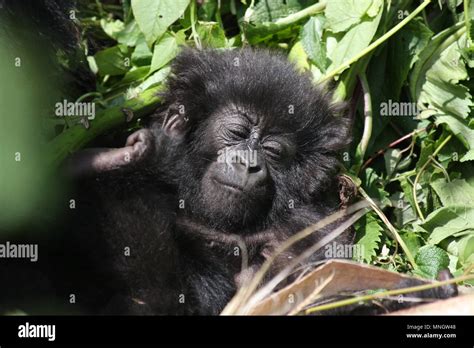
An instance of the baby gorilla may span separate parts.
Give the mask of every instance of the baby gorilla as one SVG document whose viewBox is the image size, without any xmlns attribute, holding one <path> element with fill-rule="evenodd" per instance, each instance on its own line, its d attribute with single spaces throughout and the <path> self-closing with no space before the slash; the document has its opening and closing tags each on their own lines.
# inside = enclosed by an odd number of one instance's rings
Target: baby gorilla
<svg viewBox="0 0 474 348">
<path fill-rule="evenodd" d="M 71 160 L 75 172 L 94 172 L 94 179 L 82 182 L 88 199 L 79 200 L 76 211 L 81 216 L 80 241 L 92 240 L 97 254 L 91 270 L 114 275 L 115 282 L 108 282 L 115 294 L 106 311 L 110 313 L 153 314 L 218 314 L 235 293 L 239 285 L 250 277 L 284 240 L 304 228 L 315 223 L 338 209 L 337 155 L 349 142 L 348 125 L 340 106 L 331 103 L 331 96 L 313 85 L 309 76 L 301 75 L 281 55 L 260 50 L 243 49 L 231 51 L 205 51 L 185 50 L 174 61 L 163 103 L 150 126 L 131 135 L 125 148 L 105 150 L 88 150 L 78 154 Z M 327 231 L 321 230 L 278 257 L 270 275 L 279 270 L 293 257 L 321 239 Z M 335 241 L 346 244 L 352 243 L 352 233 L 347 230 Z M 307 262 L 324 259 L 323 248 Z"/>
</svg>

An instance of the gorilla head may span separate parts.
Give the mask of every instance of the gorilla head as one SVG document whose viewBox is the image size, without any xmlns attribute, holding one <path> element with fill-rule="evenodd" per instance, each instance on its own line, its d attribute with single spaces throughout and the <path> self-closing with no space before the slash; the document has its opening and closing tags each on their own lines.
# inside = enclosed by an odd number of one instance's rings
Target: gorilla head
<svg viewBox="0 0 474 348">
<path fill-rule="evenodd" d="M 175 160 L 180 163 L 176 175 L 179 196 L 184 202 L 184 213 L 222 230 L 245 230 L 250 227 L 259 228 L 285 218 L 290 209 L 296 205 L 309 204 L 321 198 L 332 179 L 337 167 L 336 154 L 348 143 L 348 128 L 345 120 L 340 116 L 341 110 L 340 105 L 331 104 L 330 96 L 313 85 L 309 77 L 297 73 L 291 64 L 281 56 L 267 51 L 246 49 L 239 51 L 204 51 L 186 50 L 177 57 L 173 65 L 173 75 L 169 80 L 164 107 L 166 111 L 161 114 L 164 120 L 155 126 L 155 132 L 164 131 L 176 141 Z"/>
</svg>

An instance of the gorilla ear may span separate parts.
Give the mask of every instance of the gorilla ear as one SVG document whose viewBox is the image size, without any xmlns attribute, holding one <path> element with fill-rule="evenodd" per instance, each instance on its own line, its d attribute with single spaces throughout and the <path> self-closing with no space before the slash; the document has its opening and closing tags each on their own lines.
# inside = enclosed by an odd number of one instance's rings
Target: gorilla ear
<svg viewBox="0 0 474 348">
<path fill-rule="evenodd" d="M 189 120 L 186 116 L 178 113 L 172 113 L 174 114 L 169 113 L 165 118 L 162 125 L 162 129 L 167 136 L 174 138 L 183 136 L 188 128 L 187 124 Z"/>
<path fill-rule="evenodd" d="M 189 128 L 189 117 L 186 116 L 184 112 L 181 112 L 180 107 L 175 103 L 169 107 L 163 120 L 161 128 L 166 135 L 172 138 L 183 137 Z"/>
</svg>

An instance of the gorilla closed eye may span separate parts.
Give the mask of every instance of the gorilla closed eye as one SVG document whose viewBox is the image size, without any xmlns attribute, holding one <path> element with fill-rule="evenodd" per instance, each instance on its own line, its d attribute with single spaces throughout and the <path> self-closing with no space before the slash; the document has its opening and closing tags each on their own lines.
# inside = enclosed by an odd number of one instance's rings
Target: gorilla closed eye
<svg viewBox="0 0 474 348">
<path fill-rule="evenodd" d="M 246 139 L 250 135 L 250 131 L 249 129 L 242 126 L 240 126 L 234 125 L 229 128 L 229 132 L 238 137 L 242 139 Z"/>
<path fill-rule="evenodd" d="M 265 153 L 274 159 L 278 159 L 282 156 L 284 152 L 284 148 L 283 145 L 275 141 L 265 141 L 263 144 L 263 148 L 265 151 Z"/>
</svg>

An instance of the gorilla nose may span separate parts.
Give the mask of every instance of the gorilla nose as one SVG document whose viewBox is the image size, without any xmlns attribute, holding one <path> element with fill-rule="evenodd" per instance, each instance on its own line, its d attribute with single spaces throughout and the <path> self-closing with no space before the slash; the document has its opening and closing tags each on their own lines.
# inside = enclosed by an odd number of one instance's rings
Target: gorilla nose
<svg viewBox="0 0 474 348">
<path fill-rule="evenodd" d="M 262 185 L 265 181 L 267 177 L 267 172 L 266 168 L 258 163 L 251 163 L 244 160 L 242 161 L 233 162 L 231 165 L 234 172 L 243 187 L 251 188 L 257 186 Z"/>
</svg>

